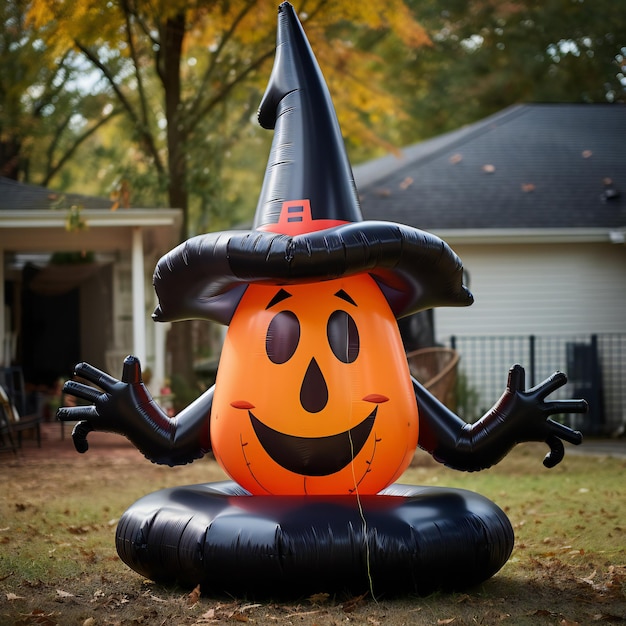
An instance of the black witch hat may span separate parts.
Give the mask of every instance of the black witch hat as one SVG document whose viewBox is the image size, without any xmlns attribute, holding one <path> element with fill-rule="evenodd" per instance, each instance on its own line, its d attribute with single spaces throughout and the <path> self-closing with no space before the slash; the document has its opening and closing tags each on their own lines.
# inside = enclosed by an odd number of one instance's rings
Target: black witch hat
<svg viewBox="0 0 626 626">
<path fill-rule="evenodd" d="M 252 230 L 210 233 L 192 238 L 172 250 L 157 263 L 153 282 L 160 301 L 152 317 L 157 321 L 207 319 L 228 324 L 248 284 L 289 284 L 324 281 L 364 273 L 370 274 L 377 282 L 397 318 L 436 306 L 466 306 L 473 302 L 472 296 L 462 283 L 463 268 L 460 260 L 445 242 L 433 235 L 411 227 L 384 221 L 363 221 L 352 173 L 330 95 L 318 64 L 293 7 L 287 1 L 279 6 L 276 57 L 270 80 L 259 110 L 259 122 L 264 128 L 274 128 L 274 139 Z"/>
</svg>

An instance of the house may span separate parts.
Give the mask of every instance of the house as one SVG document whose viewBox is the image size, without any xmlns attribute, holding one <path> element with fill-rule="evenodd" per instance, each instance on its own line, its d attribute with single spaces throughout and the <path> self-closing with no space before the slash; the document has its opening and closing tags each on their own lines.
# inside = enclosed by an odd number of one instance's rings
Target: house
<svg viewBox="0 0 626 626">
<path fill-rule="evenodd" d="M 449 243 L 463 261 L 475 302 L 469 309 L 437 309 L 434 313 L 435 341 L 449 344 L 452 336 L 464 340 L 468 353 L 461 356 L 467 368 L 472 338 L 526 337 L 521 347 L 506 349 L 506 358 L 534 361 L 529 352 L 540 350 L 551 341 L 551 356 L 534 375 L 536 383 L 553 369 L 579 369 L 595 357 L 581 347 L 600 341 L 598 360 L 602 378 L 602 419 L 613 428 L 626 422 L 626 148 L 626 109 L 625 105 L 537 104 L 514 106 L 474 124 L 406 148 L 400 158 L 388 156 L 353 168 L 365 219 L 391 220 L 433 232 Z M 483 381 L 473 380 L 475 386 L 493 402 L 504 387 L 506 368 L 488 392 Z M 482 355 L 481 360 L 499 360 L 492 352 L 504 349 L 500 340 L 497 350 Z"/>
<path fill-rule="evenodd" d="M 71 376 L 75 362 L 85 360 L 117 377 L 121 374 L 123 358 L 130 353 L 136 354 L 153 375 L 152 388 L 159 389 L 165 377 L 165 325 L 152 323 L 150 316 L 156 302 L 150 279 L 157 260 L 177 243 L 182 219 L 180 210 L 138 208 L 111 210 L 112 200 L 72 194 L 60 194 L 45 188 L 0 178 L 0 285 L 5 306 L 0 309 L 1 366 L 20 365 L 29 384 L 50 388 L 56 379 Z M 70 220 L 75 224 L 73 230 L 67 230 Z"/>
</svg>

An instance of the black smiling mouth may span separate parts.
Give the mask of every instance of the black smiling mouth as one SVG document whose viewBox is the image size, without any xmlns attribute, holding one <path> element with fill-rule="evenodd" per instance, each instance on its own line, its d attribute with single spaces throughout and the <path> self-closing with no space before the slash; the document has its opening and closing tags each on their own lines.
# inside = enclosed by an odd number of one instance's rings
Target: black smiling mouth
<svg viewBox="0 0 626 626">
<path fill-rule="evenodd" d="M 261 445 L 270 457 L 280 466 L 292 472 L 306 476 L 325 476 L 333 474 L 339 471 L 349 464 L 360 452 L 372 431 L 378 406 L 356 426 L 346 431 L 332 435 L 321 437 L 300 437 L 279 432 L 262 423 L 252 412 L 248 411 L 253 428 Z"/>
</svg>

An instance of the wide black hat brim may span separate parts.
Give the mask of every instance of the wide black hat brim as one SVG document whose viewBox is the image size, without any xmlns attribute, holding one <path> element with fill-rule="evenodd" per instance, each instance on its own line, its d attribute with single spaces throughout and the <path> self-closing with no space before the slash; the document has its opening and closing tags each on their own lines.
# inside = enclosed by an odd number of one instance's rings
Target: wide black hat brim
<svg viewBox="0 0 626 626">
<path fill-rule="evenodd" d="M 468 306 L 474 301 L 472 295 L 463 285 L 463 267 L 459 258 L 444 241 L 429 233 L 407 226 L 381 221 L 365 221 L 345 224 L 328 229 L 292 236 L 262 231 L 231 231 L 205 234 L 189 239 L 168 253 L 158 262 L 154 275 L 154 286 L 160 301 L 152 317 L 157 321 L 172 321 L 190 319 L 205 319 L 228 324 L 248 284 L 272 284 L 281 285 L 324 281 L 368 272 L 377 282 L 397 319 L 436 306 Z"/>
</svg>

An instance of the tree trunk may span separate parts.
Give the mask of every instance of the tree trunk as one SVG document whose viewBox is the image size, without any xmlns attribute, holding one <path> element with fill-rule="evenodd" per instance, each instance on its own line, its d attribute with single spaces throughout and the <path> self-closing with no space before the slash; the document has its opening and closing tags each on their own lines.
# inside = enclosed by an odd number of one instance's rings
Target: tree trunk
<svg viewBox="0 0 626 626">
<path fill-rule="evenodd" d="M 173 324 L 168 334 L 166 348 L 171 357 L 171 373 L 172 389 L 175 395 L 174 403 L 178 412 L 201 394 L 197 382 L 197 377 L 193 368 L 194 352 L 192 337 L 193 321 L 181 321 Z"/>
<path fill-rule="evenodd" d="M 0 142 L 0 175 L 13 180 L 18 180 L 20 171 L 21 157 L 21 144 L 20 140 L 14 137 L 9 137 L 9 138 Z"/>
<path fill-rule="evenodd" d="M 168 184 L 169 206 L 182 210 L 183 216 L 180 238 L 181 242 L 188 237 L 188 195 L 186 183 L 187 167 L 184 148 L 187 134 L 180 117 L 181 93 L 181 60 L 183 40 L 185 35 L 185 16 L 182 12 L 166 21 L 162 26 L 158 69 L 164 88 L 167 125 L 168 165 L 169 179 Z M 187 383 L 192 388 L 196 388 L 196 378 L 193 366 L 194 355 L 191 323 L 178 322 L 172 326 L 168 339 L 168 349 L 171 355 L 172 375 Z"/>
</svg>

